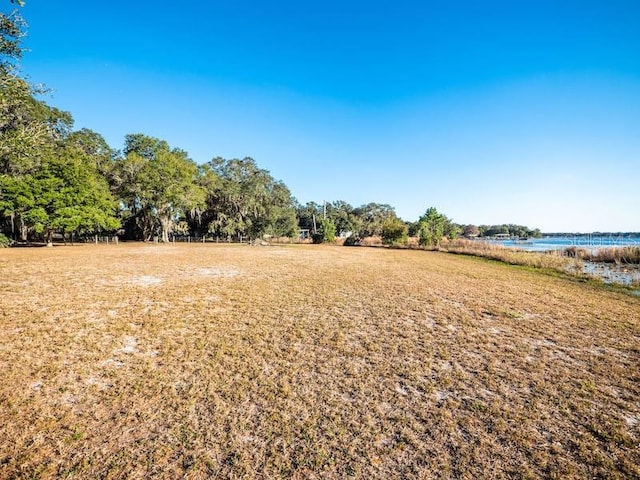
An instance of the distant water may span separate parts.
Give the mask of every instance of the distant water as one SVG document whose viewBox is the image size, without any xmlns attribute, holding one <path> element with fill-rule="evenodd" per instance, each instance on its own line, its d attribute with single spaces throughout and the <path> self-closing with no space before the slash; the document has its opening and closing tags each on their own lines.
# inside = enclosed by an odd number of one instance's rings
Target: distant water
<svg viewBox="0 0 640 480">
<path fill-rule="evenodd" d="M 568 235 L 560 237 L 548 237 L 523 241 L 505 240 L 485 240 L 493 244 L 530 251 L 546 251 L 561 250 L 573 246 L 591 251 L 603 248 L 622 246 L 640 246 L 640 236 L 630 235 L 588 235 L 572 236 Z M 633 265 L 620 265 L 590 262 L 584 262 L 581 269 L 585 274 L 600 278 L 606 283 L 617 283 L 627 285 L 640 283 L 640 267 Z M 640 289 L 633 293 L 640 296 Z"/>
<path fill-rule="evenodd" d="M 519 240 L 487 240 L 488 242 L 506 247 L 518 248 L 523 250 L 534 251 L 543 251 L 558 250 L 573 246 L 588 249 L 595 249 L 607 247 L 624 246 L 640 246 L 640 236 L 606 235 L 602 236 L 598 235 L 582 235 L 578 236 L 548 237 L 518 241 Z"/>
</svg>

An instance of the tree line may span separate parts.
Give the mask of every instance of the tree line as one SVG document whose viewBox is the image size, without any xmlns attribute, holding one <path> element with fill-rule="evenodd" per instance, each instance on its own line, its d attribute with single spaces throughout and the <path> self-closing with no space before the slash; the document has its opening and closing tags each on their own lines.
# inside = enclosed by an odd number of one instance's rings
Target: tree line
<svg viewBox="0 0 640 480">
<path fill-rule="evenodd" d="M 417 222 L 407 222 L 398 217 L 393 207 L 387 204 L 369 203 L 356 208 L 341 200 L 328 203 L 319 204 L 312 202 L 297 207 L 297 215 L 300 227 L 313 233 L 313 240 L 317 243 L 334 241 L 336 235 L 345 238 L 345 245 L 353 245 L 357 244 L 367 237 L 380 237 L 382 243 L 389 245 L 407 245 L 409 237 L 417 237 L 421 246 L 438 247 L 443 238 L 454 238 L 461 233 L 461 228 L 450 219 L 433 207 L 428 208 Z"/>
<path fill-rule="evenodd" d="M 17 241 L 52 241 L 54 233 L 69 238 L 92 234 L 117 232 L 126 239 L 149 240 L 155 235 L 168 242 L 170 235 L 184 233 L 252 238 L 265 235 L 292 236 L 297 234 L 295 203 L 288 188 L 249 158 L 231 159 L 215 158 L 203 165 L 196 164 L 184 150 L 170 146 L 166 141 L 139 133 L 126 135 L 122 151 L 112 149 L 99 133 L 86 129 L 74 130 L 72 115 L 49 105 L 41 99 L 43 90 L 20 77 L 17 65 L 23 53 L 21 45 L 25 23 L 17 10 L 0 14 L 0 232 Z"/>
<path fill-rule="evenodd" d="M 543 235 L 539 229 L 531 229 L 526 226 L 511 224 L 502 224 L 500 225 L 482 225 L 478 226 L 472 225 L 462 225 L 461 228 L 463 235 L 467 237 L 494 237 L 500 235 L 519 238 L 539 238 Z"/>
<path fill-rule="evenodd" d="M 283 182 L 275 179 L 251 158 L 235 159 L 214 158 L 201 166 L 193 161 L 185 150 L 171 146 L 164 140 L 140 133 L 125 135 L 123 150 L 114 150 L 99 133 L 86 129 L 74 130 L 72 115 L 49 105 L 40 98 L 45 91 L 20 76 L 17 66 L 22 54 L 21 39 L 24 35 L 25 22 L 16 10 L 10 13 L 0 13 L 0 244 L 9 238 L 17 242 L 40 241 L 51 243 L 55 234 L 66 240 L 97 234 L 117 234 L 124 239 L 147 241 L 156 237 L 166 243 L 174 235 L 214 236 L 225 239 L 255 239 L 265 237 L 297 237 L 301 230 L 317 243 L 334 241 L 337 236 L 346 237 L 346 244 L 356 244 L 366 237 L 380 237 L 385 244 L 406 244 L 409 235 L 418 237 L 420 245 L 437 247 L 443 238 L 453 238 L 463 233 L 469 236 L 487 236 L 504 233 L 520 236 L 534 236 L 540 232 L 513 225 L 475 227 L 458 225 L 432 207 L 416 222 L 406 222 L 398 217 L 393 207 L 387 204 L 369 203 L 355 208 L 343 201 L 299 204 Z"/>
</svg>

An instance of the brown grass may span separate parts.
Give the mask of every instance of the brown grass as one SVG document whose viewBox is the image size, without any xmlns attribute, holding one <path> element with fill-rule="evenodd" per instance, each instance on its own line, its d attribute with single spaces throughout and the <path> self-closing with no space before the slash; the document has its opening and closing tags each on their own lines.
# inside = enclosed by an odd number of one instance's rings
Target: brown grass
<svg viewBox="0 0 640 480">
<path fill-rule="evenodd" d="M 412 250 L 364 249 L 319 246 L 137 245 L 0 250 L 0 376 L 0 478 L 439 478 L 638 478 L 640 474 L 640 299 L 594 286 L 467 257 Z"/>
<path fill-rule="evenodd" d="M 379 246 L 377 247 L 383 246 L 382 238 L 379 236 L 369 236 L 371 237 L 366 237 L 361 240 L 359 244 L 362 246 L 366 247 Z"/>
<path fill-rule="evenodd" d="M 512 248 L 508 248 L 487 242 L 462 239 L 457 240 L 445 243 L 441 246 L 441 250 L 448 252 L 477 256 L 500 261 L 513 265 L 520 265 L 530 267 L 548 269 L 564 272 L 579 272 L 582 258 L 578 255 L 567 255 L 560 251 L 538 252 L 520 250 Z"/>
<path fill-rule="evenodd" d="M 584 258 L 591 261 L 597 262 L 614 263 L 619 265 L 624 264 L 640 264 L 640 247 L 636 246 L 627 246 L 623 247 L 598 248 L 592 251 L 587 251 L 587 252 Z"/>
</svg>

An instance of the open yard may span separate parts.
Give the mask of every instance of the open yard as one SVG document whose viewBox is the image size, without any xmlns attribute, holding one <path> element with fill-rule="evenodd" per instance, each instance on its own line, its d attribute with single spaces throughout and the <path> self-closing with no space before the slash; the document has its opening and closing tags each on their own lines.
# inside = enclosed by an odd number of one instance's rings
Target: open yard
<svg viewBox="0 0 640 480">
<path fill-rule="evenodd" d="M 420 251 L 315 246 L 121 245 L 0 250 L 0 478 L 74 477 L 79 478 L 468 478 L 640 478 L 640 298 L 586 283 L 468 257 Z"/>
</svg>

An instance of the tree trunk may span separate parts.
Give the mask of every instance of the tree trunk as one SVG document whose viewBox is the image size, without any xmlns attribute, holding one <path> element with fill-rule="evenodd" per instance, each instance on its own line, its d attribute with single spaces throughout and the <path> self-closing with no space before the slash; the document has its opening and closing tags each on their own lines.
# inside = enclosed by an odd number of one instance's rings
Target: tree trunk
<svg viewBox="0 0 640 480">
<path fill-rule="evenodd" d="M 22 242 L 26 242 L 28 237 L 28 228 L 25 224 L 21 217 L 20 219 L 20 225 L 19 229 L 20 239 Z"/>
<path fill-rule="evenodd" d="M 161 217 L 160 220 L 162 231 L 162 242 L 165 243 L 169 243 L 169 232 L 171 228 L 171 219 L 167 217 Z"/>
</svg>

